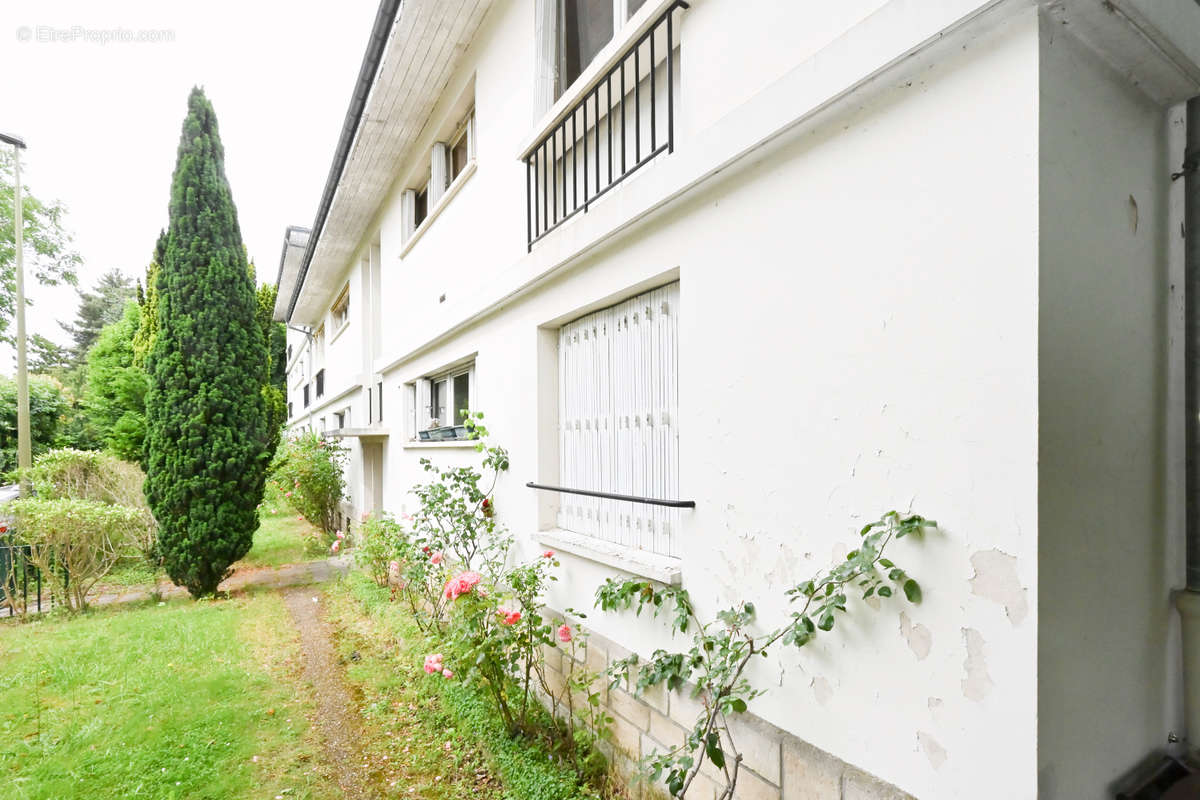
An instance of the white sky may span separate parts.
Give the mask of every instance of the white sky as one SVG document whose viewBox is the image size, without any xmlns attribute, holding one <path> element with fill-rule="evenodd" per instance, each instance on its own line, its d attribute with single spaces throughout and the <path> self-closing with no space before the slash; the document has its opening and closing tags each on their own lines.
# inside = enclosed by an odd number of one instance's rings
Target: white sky
<svg viewBox="0 0 1200 800">
<path fill-rule="evenodd" d="M 188 91 L 201 84 L 216 109 L 226 156 L 226 167 L 245 242 L 261 281 L 274 282 L 286 225 L 312 223 L 375 14 L 378 0 L 290 0 L 206 0 L 197 3 L 156 0 L 3 0 L 0 13 L 0 130 L 22 136 L 29 145 L 22 158 L 23 183 L 44 200 L 61 199 L 67 206 L 66 224 L 83 259 L 79 287 L 89 287 L 111 267 L 141 278 L 159 230 L 166 225 L 170 182 Z M 78 302 L 73 288 L 50 290 L 34 285 L 28 290 L 35 303 L 27 318 L 29 330 L 67 344 L 57 320 L 72 321 Z M 168 41 L 97 41 L 104 30 L 167 31 Z M 0 371 L 11 372 L 11 354 L 0 352 Z M 53 32 L 72 41 L 45 41 Z"/>
</svg>

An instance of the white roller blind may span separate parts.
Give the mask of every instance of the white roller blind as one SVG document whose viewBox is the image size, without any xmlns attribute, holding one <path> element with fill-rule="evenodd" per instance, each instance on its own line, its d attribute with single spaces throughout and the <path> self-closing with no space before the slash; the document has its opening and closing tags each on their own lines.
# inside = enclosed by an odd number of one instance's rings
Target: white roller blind
<svg viewBox="0 0 1200 800">
<path fill-rule="evenodd" d="M 559 364 L 560 374 L 560 479 L 563 486 L 661 499 L 679 499 L 679 471 L 677 415 L 678 401 L 677 369 L 679 284 L 673 283 L 569 323 L 560 330 Z M 558 527 L 628 547 L 676 557 L 679 510 L 644 504 L 562 494 Z"/>
</svg>

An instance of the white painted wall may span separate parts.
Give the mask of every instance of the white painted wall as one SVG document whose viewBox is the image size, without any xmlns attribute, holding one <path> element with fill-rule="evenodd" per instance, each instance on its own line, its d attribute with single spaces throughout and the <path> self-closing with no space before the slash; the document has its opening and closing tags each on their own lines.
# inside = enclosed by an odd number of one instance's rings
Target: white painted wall
<svg viewBox="0 0 1200 800">
<path fill-rule="evenodd" d="M 912 649 L 902 633 L 899 603 L 855 612 L 838 634 L 800 657 L 779 653 L 754 675 L 772 694 L 754 709 L 773 723 L 923 798 L 1032 797 L 1035 790 L 1037 353 L 1037 22 L 1031 10 L 948 61 L 858 109 L 796 132 L 643 226 L 630 230 L 475 326 L 401 363 L 385 375 L 387 396 L 398 398 L 402 384 L 476 351 L 476 404 L 513 458 L 496 496 L 501 519 L 523 537 L 536 533 L 538 498 L 522 484 L 545 473 L 538 459 L 538 330 L 659 277 L 681 277 L 681 493 L 699 504 L 683 521 L 683 579 L 707 614 L 736 599 L 754 599 L 768 625 L 785 615 L 782 591 L 851 547 L 857 527 L 886 510 L 909 507 L 940 519 L 945 531 L 921 546 L 903 545 L 896 555 L 926 582 L 926 601 L 906 614 L 917 630 Z M 413 286 L 417 306 L 439 289 L 427 266 L 450 262 L 468 275 L 494 265 L 508 242 L 523 249 L 524 222 L 497 198 L 478 238 L 474 203 L 489 205 L 488 165 L 483 162 L 472 182 L 399 265 L 383 260 L 397 285 Z M 478 458 L 469 450 L 405 446 L 394 435 L 388 445 L 385 496 L 394 511 L 412 510 L 411 484 L 424 480 L 417 458 L 458 465 Z M 1013 574 L 1028 611 L 1015 627 L 999 603 L 973 593 L 971 556 L 994 547 L 1016 557 Z M 565 575 L 550 599 L 555 607 L 590 607 L 593 590 L 611 569 L 565 556 Z M 642 620 L 596 616 L 590 622 L 604 635 L 646 652 L 661 644 L 661 628 Z M 478 74 L 480 142 L 503 136 L 489 121 L 484 47 Z M 1005 576 L 1006 564 L 984 563 L 985 581 Z M 380 232 L 386 255 L 395 233 L 387 216 Z M 508 219 L 509 230 L 489 241 L 495 219 Z M 484 27 L 497 36 L 507 22 L 489 18 Z M 509 198 L 523 187 L 520 172 L 510 177 Z"/>
<path fill-rule="evenodd" d="M 1176 622 L 1168 592 L 1183 583 L 1181 560 L 1173 561 L 1167 502 L 1169 481 L 1183 476 L 1168 463 L 1168 339 L 1183 334 L 1178 319 L 1168 320 L 1171 297 L 1181 291 L 1168 276 L 1167 238 L 1179 235 L 1179 219 L 1168 225 L 1169 175 L 1181 153 L 1167 154 L 1167 115 L 1057 25 L 1043 27 L 1040 76 L 1039 421 L 1038 544 L 1039 798 L 1104 797 L 1107 785 L 1153 749 L 1166 746 L 1168 731 L 1180 732 L 1172 674 L 1178 671 L 1178 655 L 1166 646 Z"/>
</svg>

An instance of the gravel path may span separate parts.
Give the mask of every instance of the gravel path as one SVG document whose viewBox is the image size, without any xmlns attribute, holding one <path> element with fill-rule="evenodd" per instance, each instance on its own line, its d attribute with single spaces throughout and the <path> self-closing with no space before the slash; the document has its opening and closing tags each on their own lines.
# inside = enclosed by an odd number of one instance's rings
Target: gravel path
<svg viewBox="0 0 1200 800">
<path fill-rule="evenodd" d="M 342 678 L 342 671 L 332 645 L 330 625 L 321 617 L 321 604 L 311 588 L 293 588 L 285 591 L 283 597 L 300 635 L 304 680 L 311 685 L 317 708 L 314 724 L 324 743 L 323 756 L 344 797 L 353 800 L 381 796 L 370 784 L 362 759 L 356 756 L 355 742 L 364 738 L 355 706 Z"/>
</svg>

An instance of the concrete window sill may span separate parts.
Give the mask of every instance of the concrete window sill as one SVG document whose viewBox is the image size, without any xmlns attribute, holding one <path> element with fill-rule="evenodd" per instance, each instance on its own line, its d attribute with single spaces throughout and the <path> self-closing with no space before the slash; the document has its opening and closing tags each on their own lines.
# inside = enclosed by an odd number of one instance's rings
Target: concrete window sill
<svg viewBox="0 0 1200 800">
<path fill-rule="evenodd" d="M 567 553 L 615 568 L 624 572 L 674 586 L 680 585 L 682 572 L 680 559 L 656 554 L 615 544 L 558 528 L 537 532 L 534 537 L 540 543 L 561 552 Z"/>
<path fill-rule="evenodd" d="M 478 443 L 478 440 L 463 440 L 429 441 L 409 440 L 402 445 L 403 449 L 474 449 Z"/>
</svg>

